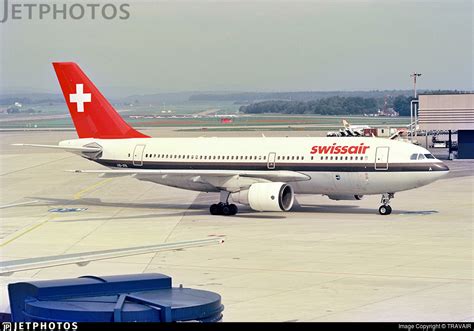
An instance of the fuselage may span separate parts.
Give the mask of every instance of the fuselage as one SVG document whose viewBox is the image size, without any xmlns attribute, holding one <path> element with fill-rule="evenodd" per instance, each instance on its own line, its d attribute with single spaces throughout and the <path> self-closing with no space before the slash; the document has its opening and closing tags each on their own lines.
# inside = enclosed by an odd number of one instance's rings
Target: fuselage
<svg viewBox="0 0 474 331">
<path fill-rule="evenodd" d="M 322 137 L 305 138 L 296 137 L 276 138 L 272 137 L 247 138 L 169 138 L 81 139 L 62 141 L 61 146 L 101 146 L 102 152 L 90 155 L 81 155 L 110 168 L 237 170 L 257 170 L 268 171 L 287 170 L 302 173 L 310 177 L 310 180 L 290 183 L 296 194 L 322 194 L 331 195 L 344 194 L 365 195 L 408 190 L 428 184 L 444 176 L 449 170 L 443 162 L 433 157 L 430 152 L 423 148 L 406 142 L 372 137 L 344 137 L 340 138 Z M 198 191 L 215 191 L 215 187 L 179 176 L 156 176 L 144 179 L 160 184 Z"/>
</svg>

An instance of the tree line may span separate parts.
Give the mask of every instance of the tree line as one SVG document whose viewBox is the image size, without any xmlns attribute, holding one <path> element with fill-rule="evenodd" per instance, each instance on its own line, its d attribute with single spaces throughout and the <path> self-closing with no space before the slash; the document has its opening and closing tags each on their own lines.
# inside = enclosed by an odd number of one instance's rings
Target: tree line
<svg viewBox="0 0 474 331">
<path fill-rule="evenodd" d="M 376 98 L 346 97 L 335 96 L 331 97 L 308 101 L 290 101 L 274 100 L 258 102 L 239 107 L 239 111 L 243 113 L 254 114 L 272 113 L 293 114 L 307 114 L 330 115 L 359 115 L 376 113 L 379 108 L 379 103 Z"/>
</svg>

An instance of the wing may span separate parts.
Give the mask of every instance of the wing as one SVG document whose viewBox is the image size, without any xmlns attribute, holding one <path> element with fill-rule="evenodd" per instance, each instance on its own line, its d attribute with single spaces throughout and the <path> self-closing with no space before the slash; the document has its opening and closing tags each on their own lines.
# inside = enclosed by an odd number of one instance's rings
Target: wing
<svg viewBox="0 0 474 331">
<path fill-rule="evenodd" d="M 223 239 L 215 237 L 204 239 L 171 243 L 115 249 L 69 254 L 43 257 L 15 260 L 0 262 L 0 275 L 6 275 L 21 271 L 51 267 L 70 264 L 75 264 L 82 266 L 87 264 L 92 261 L 102 260 L 128 256 L 166 251 L 177 250 L 187 248 L 204 246 L 223 243 Z"/>
<path fill-rule="evenodd" d="M 310 180 L 311 176 L 293 171 L 251 171 L 229 170 L 193 170 L 189 169 L 179 170 L 127 169 L 110 169 L 108 170 L 68 170 L 77 173 L 91 173 L 100 174 L 104 177 L 133 176 L 137 179 L 165 184 L 166 186 L 166 181 L 174 179 L 179 179 L 194 183 L 203 184 L 213 188 L 218 191 L 223 190 L 230 192 L 237 192 L 248 187 L 254 183 L 261 182 L 293 182 Z"/>
</svg>

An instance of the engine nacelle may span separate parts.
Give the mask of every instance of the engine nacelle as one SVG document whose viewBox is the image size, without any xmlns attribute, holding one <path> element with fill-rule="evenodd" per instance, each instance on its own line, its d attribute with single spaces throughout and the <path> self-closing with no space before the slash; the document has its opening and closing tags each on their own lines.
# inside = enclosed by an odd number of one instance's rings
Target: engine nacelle
<svg viewBox="0 0 474 331">
<path fill-rule="evenodd" d="M 288 211 L 292 208 L 294 201 L 294 192 L 291 186 L 285 183 L 279 182 L 274 182 L 270 183 L 256 183 L 251 185 L 248 190 L 240 191 L 231 195 L 233 201 L 243 204 L 249 205 L 253 210 L 260 211 Z"/>
<path fill-rule="evenodd" d="M 334 200 L 361 200 L 363 197 L 363 195 L 327 195 L 329 199 Z"/>
</svg>

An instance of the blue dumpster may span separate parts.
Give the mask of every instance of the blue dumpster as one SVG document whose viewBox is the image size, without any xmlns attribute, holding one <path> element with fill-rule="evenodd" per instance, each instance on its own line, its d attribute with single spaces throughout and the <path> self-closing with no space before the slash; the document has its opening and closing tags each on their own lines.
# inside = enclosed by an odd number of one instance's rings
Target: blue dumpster
<svg viewBox="0 0 474 331">
<path fill-rule="evenodd" d="M 73 279 L 24 282 L 9 284 L 8 288 L 12 321 L 37 322 L 42 321 L 83 322 L 183 322 L 187 321 L 208 322 L 216 322 L 221 321 L 224 307 L 221 302 L 221 296 L 215 292 L 179 287 L 172 287 L 172 278 L 160 273 L 143 274 L 99 277 L 95 276 L 85 276 Z"/>
</svg>

